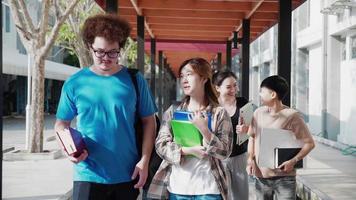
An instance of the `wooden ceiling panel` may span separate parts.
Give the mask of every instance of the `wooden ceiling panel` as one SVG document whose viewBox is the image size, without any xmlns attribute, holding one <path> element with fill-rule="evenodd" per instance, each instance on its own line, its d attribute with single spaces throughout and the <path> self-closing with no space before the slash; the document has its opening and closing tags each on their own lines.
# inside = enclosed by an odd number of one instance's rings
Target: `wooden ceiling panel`
<svg viewBox="0 0 356 200">
<path fill-rule="evenodd" d="M 174 18 L 183 18 L 204 19 L 229 19 L 233 20 L 240 19 L 244 17 L 244 12 L 240 12 L 232 11 L 234 12 L 220 11 L 213 11 L 185 10 L 172 10 L 152 9 L 143 9 L 143 15 L 145 16 L 156 17 L 160 17 L 167 18 L 165 17 Z"/>
<path fill-rule="evenodd" d="M 166 30 L 160 31 L 158 30 L 154 32 L 155 36 L 156 34 L 158 38 L 159 35 L 168 35 L 185 36 L 202 36 L 219 37 L 228 37 L 230 32 L 214 32 L 208 31 L 190 30 Z"/>
<path fill-rule="evenodd" d="M 151 17 L 147 17 L 147 20 L 149 24 L 176 24 L 185 25 L 183 24 L 192 25 L 201 25 L 218 26 L 216 27 L 223 26 L 227 26 L 232 27 L 236 25 L 240 21 L 239 19 L 233 20 L 210 19 L 194 19 L 174 18 L 169 18 Z"/>
<path fill-rule="evenodd" d="M 205 59 L 209 62 L 213 59 L 214 59 L 216 55 L 215 53 L 197 52 L 180 52 L 170 51 L 166 51 L 165 50 L 164 55 L 167 59 L 167 63 L 169 63 L 172 70 L 176 76 L 177 77 L 178 77 L 178 73 L 179 67 L 185 60 L 195 57 L 200 57 Z"/>
<path fill-rule="evenodd" d="M 162 35 L 158 37 L 157 36 L 158 40 L 170 40 L 175 41 L 173 40 L 192 41 L 206 41 L 206 42 L 210 41 L 221 42 L 225 42 L 227 41 L 227 37 L 219 37 L 201 36 L 185 36 L 167 35 Z"/>
<path fill-rule="evenodd" d="M 208 31 L 219 31 L 217 32 L 223 31 L 227 31 L 231 32 L 233 31 L 233 27 L 227 26 L 216 26 L 202 25 L 198 25 L 184 24 L 186 25 L 178 24 L 174 24 L 176 25 L 170 24 L 151 24 L 150 27 L 154 30 L 189 30 Z"/>
<path fill-rule="evenodd" d="M 176 0 L 172 1 L 162 0 L 138 0 L 138 5 L 140 8 L 147 9 L 157 9 L 180 10 L 191 10 L 195 11 L 199 10 L 206 11 L 230 11 L 234 10 L 235 11 L 242 12 L 247 11 L 251 9 L 251 2 L 246 1 L 240 2 L 236 2 L 226 1 L 222 2 L 214 1 L 208 1 L 186 0 Z"/>
<path fill-rule="evenodd" d="M 263 2 L 259 7 L 257 10 L 257 12 L 274 12 L 278 13 L 279 7 L 277 2 Z"/>
<path fill-rule="evenodd" d="M 252 15 L 251 20 L 262 21 L 277 21 L 278 19 L 278 13 L 266 13 L 260 12 L 256 12 Z"/>
<path fill-rule="evenodd" d="M 159 44 L 159 42 L 168 41 L 176 44 L 178 49 L 179 45 L 183 43 L 225 44 L 227 41 L 232 39 L 233 31 L 238 31 L 240 36 L 242 32 L 242 19 L 250 19 L 250 40 L 253 41 L 267 30 L 278 22 L 279 0 L 182 0 L 118 0 L 119 4 L 118 14 L 129 21 L 132 27 L 131 37 L 136 38 L 137 32 L 137 15 L 141 15 L 145 16 L 145 37 L 146 41 L 153 36 Z M 203 48 L 191 52 L 173 51 L 171 47 L 170 51 L 163 51 L 175 72 L 181 63 L 186 59 L 196 56 L 203 57 L 209 61 L 215 57 L 217 52 L 204 52 Z M 306 0 L 292 0 L 292 5 L 293 9 L 301 5 Z M 105 0 L 95 0 L 101 7 L 105 8 Z M 225 60 L 225 54 L 221 57 Z"/>
</svg>

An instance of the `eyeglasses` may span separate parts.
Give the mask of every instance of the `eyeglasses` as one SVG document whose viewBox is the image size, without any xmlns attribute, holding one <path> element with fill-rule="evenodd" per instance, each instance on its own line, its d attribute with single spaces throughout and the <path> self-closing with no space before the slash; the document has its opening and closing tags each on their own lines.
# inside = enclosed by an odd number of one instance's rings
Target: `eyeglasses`
<svg viewBox="0 0 356 200">
<path fill-rule="evenodd" d="M 106 54 L 109 58 L 117 58 L 120 52 L 119 50 L 113 50 L 107 51 L 101 50 L 97 50 L 92 47 L 91 47 L 96 57 L 101 58 L 105 57 Z"/>
</svg>

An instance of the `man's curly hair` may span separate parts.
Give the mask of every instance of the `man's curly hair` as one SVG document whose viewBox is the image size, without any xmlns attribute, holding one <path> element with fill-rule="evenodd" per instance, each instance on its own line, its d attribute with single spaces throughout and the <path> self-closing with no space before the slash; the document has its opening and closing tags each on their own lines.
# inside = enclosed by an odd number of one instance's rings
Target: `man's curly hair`
<svg viewBox="0 0 356 200">
<path fill-rule="evenodd" d="M 126 20 L 122 18 L 117 15 L 111 14 L 99 14 L 88 18 L 85 22 L 82 31 L 82 38 L 88 49 L 94 42 L 95 37 L 103 37 L 110 42 L 118 42 L 120 48 L 123 48 L 129 35 L 130 35 L 131 28 L 129 24 Z"/>
</svg>

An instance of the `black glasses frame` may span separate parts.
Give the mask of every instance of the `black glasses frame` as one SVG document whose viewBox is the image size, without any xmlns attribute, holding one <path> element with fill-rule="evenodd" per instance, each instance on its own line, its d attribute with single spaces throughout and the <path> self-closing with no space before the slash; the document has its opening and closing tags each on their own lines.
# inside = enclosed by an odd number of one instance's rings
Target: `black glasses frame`
<svg viewBox="0 0 356 200">
<path fill-rule="evenodd" d="M 91 48 L 93 51 L 95 56 L 99 58 L 101 58 L 105 57 L 106 54 L 109 58 L 117 58 L 119 56 L 120 52 L 120 50 L 114 50 L 106 51 L 94 49 L 92 46 Z"/>
</svg>

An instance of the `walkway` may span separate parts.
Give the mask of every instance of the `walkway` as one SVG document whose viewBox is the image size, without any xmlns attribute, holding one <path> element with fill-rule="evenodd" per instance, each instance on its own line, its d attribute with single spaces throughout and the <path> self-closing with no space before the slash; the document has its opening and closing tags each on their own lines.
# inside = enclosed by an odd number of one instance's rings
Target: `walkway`
<svg viewBox="0 0 356 200">
<path fill-rule="evenodd" d="M 64 157 L 56 160 L 38 161 L 3 161 L 3 198 L 7 200 L 49 200 L 58 199 L 72 189 L 72 170 L 71 163 Z M 356 199 L 356 157 L 342 155 L 340 151 L 320 143 L 317 143 L 316 147 L 307 159 L 307 169 L 299 170 L 298 175 L 299 182 L 304 184 L 305 190 L 312 189 L 311 196 L 315 194 L 321 199 L 353 200 Z M 25 142 L 24 136 L 25 122 L 24 118 L 12 119 L 4 119 L 3 142 L 3 148 L 7 148 L 13 146 L 17 149 L 23 149 Z M 53 128 L 54 120 L 54 116 L 46 116 L 45 129 L 44 133 L 45 139 L 54 135 Z M 45 142 L 45 149 L 58 149 L 56 141 Z M 250 190 L 251 198 L 254 194 Z"/>
</svg>

